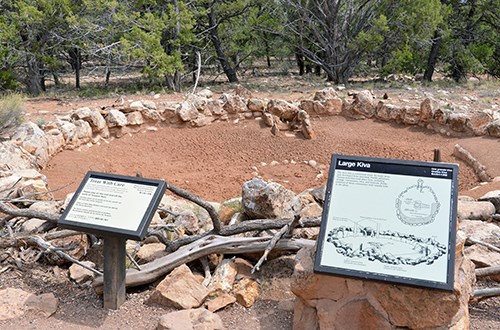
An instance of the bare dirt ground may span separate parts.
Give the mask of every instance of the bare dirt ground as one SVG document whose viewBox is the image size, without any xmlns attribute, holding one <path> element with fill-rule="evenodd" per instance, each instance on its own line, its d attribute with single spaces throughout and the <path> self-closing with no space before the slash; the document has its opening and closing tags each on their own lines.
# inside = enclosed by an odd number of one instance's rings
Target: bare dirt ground
<svg viewBox="0 0 500 330">
<path fill-rule="evenodd" d="M 326 182 L 330 157 L 333 153 L 431 161 L 434 148 L 440 148 L 444 162 L 460 163 L 459 192 L 476 198 L 490 190 L 500 189 L 500 182 L 474 189 L 479 183 L 472 170 L 452 156 L 454 144 L 459 143 L 487 166 L 489 175 L 500 176 L 499 140 L 480 137 L 466 138 L 448 137 L 420 128 L 413 128 L 366 120 L 354 121 L 341 117 L 311 118 L 318 137 L 314 140 L 305 140 L 301 136 L 284 132 L 276 137 L 257 120 L 217 122 L 203 128 L 160 128 L 155 132 L 138 133 L 98 145 L 60 153 L 53 158 L 43 172 L 47 176 L 52 189 L 65 187 L 55 193 L 58 199 L 75 190 L 86 172 L 91 170 L 131 175 L 141 172 L 144 177 L 163 179 L 199 195 L 207 200 L 219 202 L 240 195 L 242 184 L 257 174 L 266 180 L 275 181 L 298 193 Z M 54 292 L 60 303 L 56 314 L 48 319 L 32 314 L 13 320 L 0 322 L 0 328 L 21 329 L 154 329 L 160 316 L 166 312 L 164 308 L 144 304 L 151 291 L 151 287 L 143 287 L 128 293 L 126 302 L 119 311 L 106 311 L 101 308 L 101 300 L 89 286 L 80 287 L 68 281 L 64 275 L 57 276 L 51 268 L 27 265 L 20 269 L 15 268 L 0 274 L 0 287 L 20 287 L 34 293 Z M 262 291 L 260 299 L 252 308 L 246 309 L 236 304 L 219 312 L 227 329 L 291 329 L 293 317 L 293 295 L 290 291 L 288 280 L 293 269 L 293 256 L 273 260 L 265 264 L 258 276 Z M 63 114 L 80 106 L 98 106 L 108 104 L 114 100 L 94 100 L 68 101 L 42 99 L 28 102 L 28 120 L 41 119 L 48 120 L 55 114 Z M 500 298 L 494 298 L 471 304 L 471 329 L 500 329 Z M 300 85 L 282 93 L 262 93 L 258 96 L 296 99 L 308 96 L 307 89 Z M 169 94 L 154 101 L 183 99 L 181 94 Z M 153 97 L 132 95 L 126 97 L 134 100 Z M 307 164 L 311 159 L 319 164 L 315 167 Z M 417 94 L 410 91 L 408 99 Z M 419 102 L 423 94 L 419 92 Z"/>
</svg>

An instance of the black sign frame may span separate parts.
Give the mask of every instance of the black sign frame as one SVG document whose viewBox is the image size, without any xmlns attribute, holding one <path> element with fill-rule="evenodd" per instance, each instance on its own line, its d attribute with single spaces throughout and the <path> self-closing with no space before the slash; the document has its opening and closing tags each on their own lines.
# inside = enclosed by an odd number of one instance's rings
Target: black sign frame
<svg viewBox="0 0 500 330">
<path fill-rule="evenodd" d="M 158 180 L 92 171 L 88 171 L 61 217 L 57 225 L 61 227 L 95 234 L 99 236 L 117 236 L 140 241 L 145 237 L 149 225 L 166 189 L 166 184 L 164 180 Z M 112 194 L 103 189 L 104 193 L 96 192 L 90 203 L 87 200 L 83 203 L 84 195 L 88 195 L 88 184 L 91 180 L 97 184 L 116 186 L 120 188 L 133 186 L 133 190 L 139 190 L 143 188 L 144 192 L 135 192 L 138 194 L 150 194 L 151 196 L 145 197 L 141 204 L 142 210 L 140 214 L 140 219 L 122 219 L 128 226 L 132 220 L 136 225 L 132 229 L 125 226 L 109 226 L 86 222 L 75 219 L 73 213 L 77 212 L 75 206 L 83 212 L 86 205 L 91 207 L 93 203 L 104 203 L 107 196 L 115 202 L 120 196 L 120 190 L 116 193 Z M 106 221 L 113 217 L 109 212 L 107 215 L 98 219 Z M 133 203 L 140 203 L 136 200 L 127 205 L 127 209 L 134 207 Z M 151 195 L 151 188 L 155 191 Z M 112 207 L 118 210 L 118 207 Z"/>
<path fill-rule="evenodd" d="M 399 283 L 407 285 L 452 291 L 454 283 L 457 202 L 458 196 L 458 164 L 402 160 L 344 155 L 332 155 L 314 267 L 314 271 L 323 273 L 389 282 Z M 362 203 L 368 203 L 372 208 L 381 208 L 372 214 Z M 438 235 L 433 231 L 437 228 L 445 233 Z M 383 211 L 394 207 L 395 211 Z M 362 197 L 369 197 L 373 199 L 368 201 Z"/>
</svg>

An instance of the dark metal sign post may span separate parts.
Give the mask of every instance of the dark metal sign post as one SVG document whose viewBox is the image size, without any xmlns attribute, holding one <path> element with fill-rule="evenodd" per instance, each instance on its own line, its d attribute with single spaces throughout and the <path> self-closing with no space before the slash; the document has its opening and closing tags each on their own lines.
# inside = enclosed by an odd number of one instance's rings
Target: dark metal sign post
<svg viewBox="0 0 500 330">
<path fill-rule="evenodd" d="M 84 178 L 58 223 L 60 227 L 91 233 L 104 238 L 104 308 L 118 309 L 125 300 L 126 251 L 125 246 L 127 239 L 142 240 L 147 233 L 147 229 L 166 189 L 165 181 L 133 177 L 89 171 Z"/>
</svg>

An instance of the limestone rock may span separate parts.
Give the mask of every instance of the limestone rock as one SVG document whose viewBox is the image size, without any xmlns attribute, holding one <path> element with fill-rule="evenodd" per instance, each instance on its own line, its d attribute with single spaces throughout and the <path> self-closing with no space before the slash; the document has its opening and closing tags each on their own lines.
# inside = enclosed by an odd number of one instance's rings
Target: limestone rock
<svg viewBox="0 0 500 330">
<path fill-rule="evenodd" d="M 292 121 L 297 115 L 300 109 L 295 105 L 289 102 L 282 100 L 270 100 L 267 106 L 267 111 L 272 114 L 278 117 L 288 121 Z"/>
<path fill-rule="evenodd" d="M 477 201 L 458 201 L 457 211 L 457 215 L 459 219 L 482 220 L 488 220 L 495 212 L 495 206 L 491 202 L 487 201 L 475 202 Z"/>
<path fill-rule="evenodd" d="M 496 119 L 488 125 L 487 130 L 488 134 L 493 137 L 500 137 L 500 118 L 498 119 Z"/>
<path fill-rule="evenodd" d="M 126 114 L 128 124 L 131 125 L 135 125 L 139 126 L 143 124 L 144 123 L 144 119 L 140 111 L 135 111 Z"/>
<path fill-rule="evenodd" d="M 490 202 L 495 206 L 496 212 L 496 213 L 500 213 L 500 190 L 495 190 L 487 193 L 480 198 L 479 201 L 486 201 Z"/>
<path fill-rule="evenodd" d="M 156 122 L 154 123 L 161 122 L 163 119 L 160 114 L 156 109 L 153 109 L 146 107 L 144 109 L 140 111 L 144 119 L 150 122 Z"/>
<path fill-rule="evenodd" d="M 249 111 L 254 112 L 263 112 L 266 106 L 266 104 L 264 100 L 252 98 L 253 99 L 248 99 L 247 103 L 247 107 Z"/>
<path fill-rule="evenodd" d="M 465 233 L 466 237 L 470 237 L 483 242 L 491 244 L 495 246 L 500 246 L 500 227 L 495 224 L 481 221 L 471 220 L 463 220 L 459 222 L 459 229 Z"/>
<path fill-rule="evenodd" d="M 200 229 L 197 216 L 196 215 L 193 211 L 188 209 L 189 210 L 184 210 L 181 212 L 179 214 L 175 219 L 174 224 L 177 228 L 184 230 L 187 234 L 192 235 L 198 233 L 199 229 Z"/>
<path fill-rule="evenodd" d="M 337 93 L 334 88 L 330 87 L 328 87 L 316 92 L 314 96 L 314 100 L 322 102 L 324 102 L 328 100 L 337 98 L 338 97 Z"/>
<path fill-rule="evenodd" d="M 354 101 L 350 104 L 346 104 L 344 108 L 346 115 L 352 118 L 358 119 L 367 118 L 371 118 L 375 113 L 375 108 L 373 104 L 373 96 L 371 92 L 367 90 L 364 90 L 354 95 Z"/>
<path fill-rule="evenodd" d="M 380 100 L 375 109 L 375 117 L 378 119 L 385 121 L 395 121 L 400 122 L 401 120 L 402 112 L 400 108 L 396 106 L 391 104 L 387 104 Z"/>
<path fill-rule="evenodd" d="M 161 316 L 156 330 L 223 330 L 225 329 L 219 316 L 203 308 L 202 308 L 171 312 Z"/>
<path fill-rule="evenodd" d="M 227 293 L 223 293 L 223 294 L 217 296 L 205 302 L 205 306 L 210 312 L 214 312 L 224 308 L 225 307 L 232 304 L 236 302 L 236 298 L 233 296 Z"/>
<path fill-rule="evenodd" d="M 433 121 L 435 112 L 439 108 L 439 104 L 437 101 L 432 98 L 425 98 L 420 105 L 420 122 L 424 124 L 427 124 Z"/>
<path fill-rule="evenodd" d="M 204 301 L 209 294 L 209 290 L 200 284 L 187 265 L 183 264 L 175 269 L 163 280 L 158 285 L 148 301 L 167 306 L 171 306 L 180 309 L 186 309 L 195 308 L 201 306 Z"/>
<path fill-rule="evenodd" d="M 402 122 L 407 125 L 415 125 L 419 123 L 421 117 L 420 114 L 420 108 L 412 107 L 404 107 L 402 110 Z"/>
<path fill-rule="evenodd" d="M 90 142 L 90 141 L 92 137 L 92 129 L 90 125 L 87 121 L 82 120 L 78 120 L 74 122 L 75 126 L 75 133 L 76 137 L 79 141 L 79 145 L 84 144 Z"/>
<path fill-rule="evenodd" d="M 433 117 L 435 122 L 440 125 L 447 125 L 449 116 L 450 116 L 451 111 L 443 109 L 436 109 L 434 113 L 434 117 Z"/>
<path fill-rule="evenodd" d="M 20 125 L 17 129 L 15 133 L 11 138 L 11 141 L 15 144 L 21 147 L 28 152 L 36 157 L 37 164 L 43 168 L 49 161 L 48 146 L 48 142 L 44 131 L 39 128 L 35 123 L 29 122 L 25 122 Z"/>
<path fill-rule="evenodd" d="M 243 306 L 247 308 L 251 307 L 255 302 L 259 295 L 258 284 L 253 280 L 249 278 L 244 278 L 236 284 L 234 288 L 234 295 L 238 303 Z"/>
<path fill-rule="evenodd" d="M 76 125 L 73 123 L 67 121 L 61 120 L 57 120 L 56 123 L 59 129 L 62 133 L 65 141 L 65 144 L 64 148 L 69 149 L 73 149 L 79 146 L 80 142 L 76 134 Z"/>
<path fill-rule="evenodd" d="M 239 84 L 235 87 L 234 94 L 236 95 L 245 98 L 251 98 L 252 96 L 252 95 L 249 89 L 240 84 Z"/>
<path fill-rule="evenodd" d="M 469 120 L 469 115 L 465 113 L 455 112 L 451 112 L 449 115 L 447 122 L 451 130 L 458 132 L 466 132 L 467 130 L 467 124 Z"/>
<path fill-rule="evenodd" d="M 196 94 L 202 97 L 204 97 L 208 99 L 212 98 L 213 96 L 213 92 L 211 90 L 204 88 L 206 89 L 203 89 L 197 92 Z"/>
<path fill-rule="evenodd" d="M 247 111 L 248 110 L 246 101 L 240 96 L 238 95 L 233 95 L 224 93 L 220 98 L 223 104 L 223 108 L 227 113 L 232 114 L 242 113 Z"/>
<path fill-rule="evenodd" d="M 469 119 L 467 123 L 467 128 L 474 132 L 475 135 L 486 135 L 488 126 L 492 121 L 492 116 L 486 112 L 482 111 L 474 111 L 469 114 Z"/>
<path fill-rule="evenodd" d="M 48 317 L 55 313 L 57 309 L 58 301 L 52 293 L 38 295 L 38 296 L 22 290 L 14 288 L 8 288 L 0 290 L 0 321 L 6 320 L 22 316 L 26 311 L 30 310 L 40 314 L 46 317 Z"/>
<path fill-rule="evenodd" d="M 38 219 L 34 218 L 30 218 L 32 219 L 29 219 L 22 224 L 21 229 L 24 232 L 32 233 L 39 232 L 41 228 L 46 222 L 45 220 Z"/>
<path fill-rule="evenodd" d="M 72 280 L 79 284 L 85 283 L 86 282 L 94 278 L 95 277 L 95 273 L 79 265 L 74 263 L 69 268 L 69 275 Z M 92 268 L 95 268 L 95 264 L 93 262 L 89 261 L 83 261 L 82 263 Z"/>
<path fill-rule="evenodd" d="M 142 245 L 136 255 L 136 259 L 137 258 L 139 263 L 141 264 L 145 263 L 150 262 L 156 259 L 164 256 L 168 254 L 165 250 L 165 245 L 161 243 L 149 243 L 151 244 L 146 244 Z"/>
<path fill-rule="evenodd" d="M 229 292 L 233 287 L 234 282 L 237 274 L 237 269 L 235 263 L 233 259 L 223 259 L 219 264 L 215 270 L 211 280 L 209 284 L 209 289 L 213 292 Z"/>
<path fill-rule="evenodd" d="M 477 267 L 477 268 L 495 266 L 500 265 L 500 253 L 493 251 L 486 247 L 478 244 L 476 244 L 466 248 L 465 251 L 466 256 L 472 260 Z"/>
<path fill-rule="evenodd" d="M 334 97 L 336 98 L 327 99 L 322 103 L 324 107 L 325 111 L 325 114 L 330 115 L 337 115 L 341 113 L 343 108 L 343 100 L 338 97 Z"/>
<path fill-rule="evenodd" d="M 198 117 L 199 113 L 196 107 L 189 101 L 183 101 L 179 106 L 176 111 L 177 114 L 181 120 L 181 121 L 185 122 L 189 121 L 194 120 Z"/>
<path fill-rule="evenodd" d="M 107 125 L 109 128 L 116 127 L 123 127 L 127 125 L 128 123 L 125 114 L 118 110 L 113 109 L 108 112 L 108 113 L 105 119 L 106 119 Z"/>
<path fill-rule="evenodd" d="M 253 178 L 251 181 L 247 181 L 243 185 L 242 202 L 245 213 L 252 218 L 293 218 L 292 201 L 296 194 L 275 182 L 268 183 L 261 179 L 257 178 Z"/>
<path fill-rule="evenodd" d="M 452 328 L 458 324 L 468 324 L 468 302 L 473 289 L 475 278 L 474 268 L 470 260 L 457 253 L 455 265 L 455 286 L 453 292 L 420 288 L 339 276 L 317 273 L 313 272 L 314 254 L 314 248 L 306 248 L 297 252 L 296 263 L 291 285 L 292 290 L 297 296 L 294 317 L 294 329 L 392 329 L 399 328 L 422 329 L 445 329 Z"/>
<path fill-rule="evenodd" d="M 32 179 L 21 182 L 19 188 L 19 196 L 30 196 L 30 199 L 39 200 L 53 200 L 54 198 L 53 194 L 48 190 L 50 190 L 47 185 L 46 181 L 39 179 Z"/>
<path fill-rule="evenodd" d="M 64 137 L 62 133 L 59 129 L 55 128 L 46 132 L 47 146 L 47 150 L 49 157 L 50 157 L 62 150 L 65 145 L 65 142 Z"/>
</svg>

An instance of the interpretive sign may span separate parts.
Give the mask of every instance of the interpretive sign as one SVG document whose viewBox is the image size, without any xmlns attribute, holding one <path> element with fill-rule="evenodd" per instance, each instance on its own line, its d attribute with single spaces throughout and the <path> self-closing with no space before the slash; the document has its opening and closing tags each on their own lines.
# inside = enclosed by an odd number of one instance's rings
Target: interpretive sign
<svg viewBox="0 0 500 330">
<path fill-rule="evenodd" d="M 350 276 L 449 290 L 453 290 L 456 229 L 456 221 L 458 166 L 454 164 L 386 159 L 339 155 L 333 155 L 331 162 L 315 262 L 315 271 Z"/>
<path fill-rule="evenodd" d="M 165 181 L 133 177 L 89 171 L 84 178 L 59 221 L 59 226 L 102 235 L 112 235 L 137 240 L 142 240 L 147 232 L 147 229 L 166 188 Z"/>
</svg>

